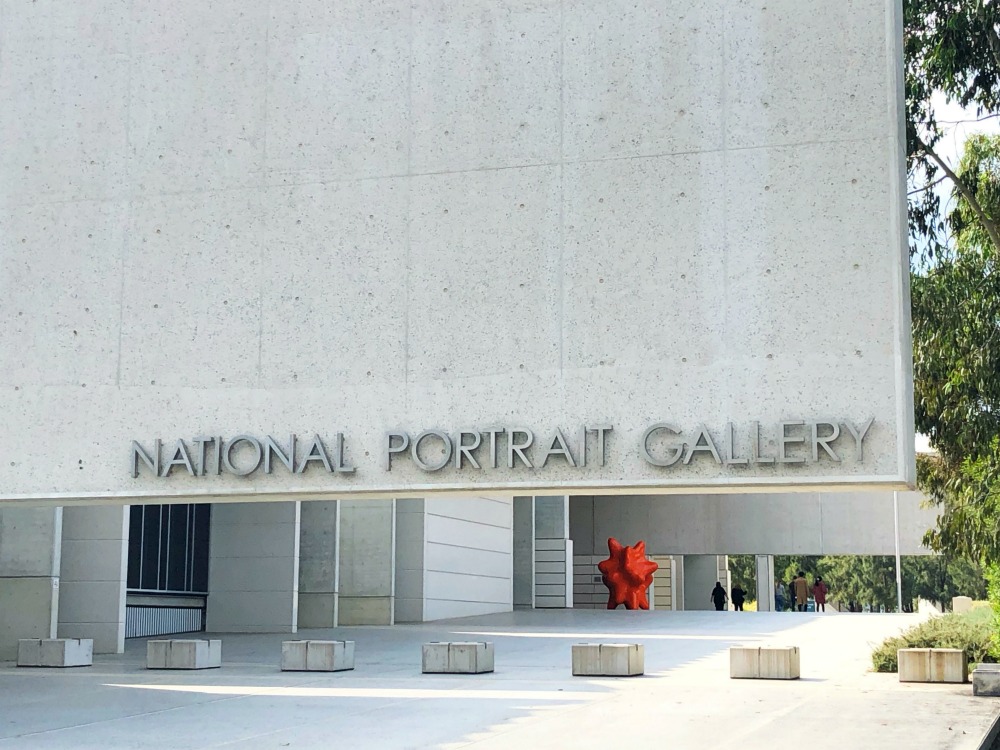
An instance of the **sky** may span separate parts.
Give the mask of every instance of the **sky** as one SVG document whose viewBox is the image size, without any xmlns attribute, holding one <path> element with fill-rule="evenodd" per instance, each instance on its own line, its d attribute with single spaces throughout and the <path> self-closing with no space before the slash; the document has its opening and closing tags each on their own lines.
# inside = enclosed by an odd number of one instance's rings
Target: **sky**
<svg viewBox="0 0 1000 750">
<path fill-rule="evenodd" d="M 974 110 L 966 109 L 954 102 L 948 103 L 943 95 L 935 95 L 931 100 L 939 123 L 946 127 L 946 133 L 936 148 L 937 153 L 954 168 L 957 164 L 966 138 L 975 133 L 1000 134 L 1000 118 L 996 117 L 978 121 Z M 951 209 L 951 183 L 945 180 L 938 189 L 942 200 L 942 206 L 946 212 Z"/>
</svg>

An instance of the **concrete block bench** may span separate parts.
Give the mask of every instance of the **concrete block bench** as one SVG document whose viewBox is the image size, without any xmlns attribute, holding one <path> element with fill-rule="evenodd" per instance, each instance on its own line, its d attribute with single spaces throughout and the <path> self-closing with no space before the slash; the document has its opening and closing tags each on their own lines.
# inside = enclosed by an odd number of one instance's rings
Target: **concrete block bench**
<svg viewBox="0 0 1000 750">
<path fill-rule="evenodd" d="M 66 667 L 91 666 L 93 657 L 93 639 L 18 639 L 17 667 Z"/>
<path fill-rule="evenodd" d="M 897 650 L 899 682 L 952 683 L 967 683 L 968 661 L 963 649 L 910 648 Z"/>
<path fill-rule="evenodd" d="M 572 675 L 577 676 L 638 676 L 644 674 L 644 646 L 640 644 L 584 643 L 572 645 Z"/>
<path fill-rule="evenodd" d="M 791 680 L 800 678 L 800 653 L 798 647 L 730 647 L 730 679 L 770 679 Z"/>
<path fill-rule="evenodd" d="M 294 640 L 282 642 L 281 671 L 323 671 L 328 672 L 352 670 L 355 668 L 355 641 Z"/>
<path fill-rule="evenodd" d="M 952 611 L 956 614 L 968 612 L 972 610 L 973 601 L 971 597 L 965 596 L 955 596 L 952 600 Z"/>
<path fill-rule="evenodd" d="M 978 665 L 972 673 L 973 696 L 983 696 L 996 697 L 1000 696 L 1000 664 L 984 663 Z"/>
<path fill-rule="evenodd" d="M 221 667 L 221 640 L 191 639 L 168 639 L 164 640 L 151 640 L 147 642 L 147 669 L 182 669 L 186 670 L 216 668 Z"/>
<path fill-rule="evenodd" d="M 469 674 L 489 673 L 494 671 L 494 646 L 492 642 L 430 642 L 422 645 L 422 672 L 426 674 L 448 673 Z"/>
</svg>

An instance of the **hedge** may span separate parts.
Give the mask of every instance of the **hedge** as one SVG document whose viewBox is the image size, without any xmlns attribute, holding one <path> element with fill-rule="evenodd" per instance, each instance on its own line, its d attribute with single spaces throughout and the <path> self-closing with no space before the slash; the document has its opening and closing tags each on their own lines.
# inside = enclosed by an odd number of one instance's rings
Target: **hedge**
<svg viewBox="0 0 1000 750">
<path fill-rule="evenodd" d="M 898 672 L 897 650 L 904 648 L 959 648 L 965 650 L 970 667 L 979 663 L 996 661 L 992 655 L 996 626 L 993 611 L 988 607 L 977 607 L 969 612 L 960 614 L 948 614 L 932 618 L 908 629 L 897 636 L 888 638 L 872 652 L 873 669 L 878 672 Z"/>
</svg>

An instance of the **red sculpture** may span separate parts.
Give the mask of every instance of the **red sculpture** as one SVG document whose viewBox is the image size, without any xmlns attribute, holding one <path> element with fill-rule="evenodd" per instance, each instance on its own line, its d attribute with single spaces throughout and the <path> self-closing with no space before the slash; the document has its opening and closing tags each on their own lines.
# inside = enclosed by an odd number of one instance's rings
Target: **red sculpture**
<svg viewBox="0 0 1000 750">
<path fill-rule="evenodd" d="M 598 567 L 602 574 L 602 580 L 609 590 L 607 609 L 612 610 L 623 603 L 626 609 L 649 609 L 647 591 L 652 582 L 653 574 L 658 568 L 658 564 L 645 558 L 645 541 L 639 540 L 635 546 L 623 546 L 614 538 L 608 538 L 608 545 L 610 554 L 609 558 L 598 563 Z"/>
</svg>

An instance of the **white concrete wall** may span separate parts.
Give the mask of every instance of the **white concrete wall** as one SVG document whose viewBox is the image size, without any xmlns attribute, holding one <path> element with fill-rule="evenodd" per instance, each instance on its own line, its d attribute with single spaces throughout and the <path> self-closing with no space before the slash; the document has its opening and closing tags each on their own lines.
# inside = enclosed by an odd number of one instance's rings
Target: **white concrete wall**
<svg viewBox="0 0 1000 750">
<path fill-rule="evenodd" d="M 95 653 L 120 653 L 124 651 L 127 564 L 128 560 L 129 506 L 101 506 L 97 507 L 64 507 L 62 517 L 61 567 L 58 621 L 58 636 L 69 638 L 92 638 Z"/>
<path fill-rule="evenodd" d="M 424 605 L 424 620 L 430 620 L 513 611 L 513 499 L 472 498 L 425 498 Z"/>
<path fill-rule="evenodd" d="M 16 659 L 18 638 L 54 638 L 57 631 L 59 595 L 59 575 L 61 551 L 62 508 L 0 508 L 0 661 Z"/>
<path fill-rule="evenodd" d="M 340 534 L 338 547 L 339 571 L 338 625 L 392 625 L 394 608 L 395 500 L 340 501 Z"/>
<path fill-rule="evenodd" d="M 161 3 L 99 6 L 76 2 L 7 4 L 4 13 L 1 133 L 7 134 L 0 157 L 0 335 L 1 499 L 213 497 L 272 499 L 293 490 L 310 499 L 435 492 L 537 494 L 617 488 L 633 492 L 822 483 L 902 484 L 913 479 L 900 0 L 843 3 L 817 0 L 636 0 L 627 4 L 472 0 L 450 3 L 354 0 L 309 6 L 294 2 L 172 0 L 167 23 Z M 165 478 L 129 472 L 130 441 L 191 439 L 207 428 L 225 437 L 343 430 L 354 476 L 325 472 L 189 476 L 184 467 Z M 742 466 L 717 462 L 705 454 L 671 467 L 650 466 L 639 454 L 639 438 L 656 421 L 672 421 L 689 436 L 703 422 L 721 444 L 727 422 L 735 423 L 745 458 L 753 420 L 762 421 L 767 455 L 775 455 L 778 421 L 827 417 L 859 423 L 875 418 L 862 461 L 846 432 L 837 441 L 843 460 Z M 487 428 L 494 425 L 535 429 L 534 461 L 561 428 L 576 455 L 575 468 L 561 455 L 536 468 L 447 467 L 427 473 L 402 456 L 389 472 L 381 468 L 385 430 Z M 578 429 L 612 423 L 603 465 L 592 434 L 587 466 L 581 466 Z"/>
<path fill-rule="evenodd" d="M 338 567 L 337 546 L 339 531 L 339 513 L 337 501 L 325 502 L 302 502 L 300 516 L 298 623 L 299 628 L 326 628 L 335 626 L 337 621 Z"/>
<path fill-rule="evenodd" d="M 207 630 L 215 632 L 296 632 L 297 624 L 300 523 L 300 502 L 279 503 L 228 503 L 212 505 L 209 571 L 209 593 L 207 603 Z"/>
<path fill-rule="evenodd" d="M 571 498 L 571 532 L 578 554 L 600 554 L 606 549 L 606 540 L 611 535 L 628 544 L 643 538 L 650 554 L 793 554 L 826 555 L 851 554 L 878 555 L 894 554 L 893 492 L 869 492 L 861 493 L 800 493 L 732 495 L 612 496 Z M 921 508 L 922 496 L 916 492 L 900 492 L 899 497 L 901 554 L 908 555 L 930 554 L 922 544 L 923 534 L 936 523 L 937 510 Z"/>
</svg>

